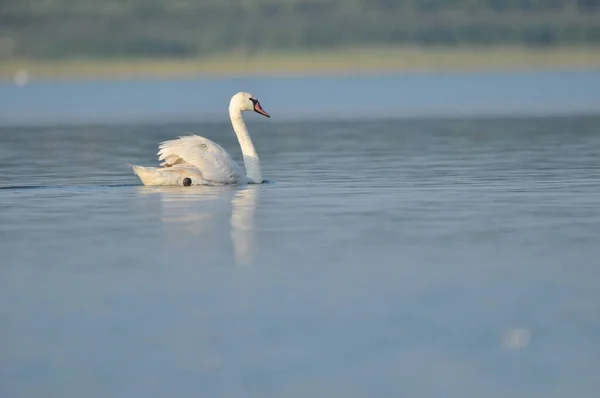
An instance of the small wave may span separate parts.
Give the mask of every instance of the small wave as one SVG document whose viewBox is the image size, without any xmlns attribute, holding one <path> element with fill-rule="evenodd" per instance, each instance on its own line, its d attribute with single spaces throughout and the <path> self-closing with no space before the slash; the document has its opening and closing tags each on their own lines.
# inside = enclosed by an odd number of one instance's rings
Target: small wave
<svg viewBox="0 0 600 398">
<path fill-rule="evenodd" d="M 56 189 L 73 189 L 106 188 L 115 188 L 138 187 L 142 187 L 145 185 L 139 184 L 100 184 L 96 185 L 20 185 L 0 186 L 0 191 L 8 191 L 31 190 Z M 261 183 L 264 185 L 271 185 L 276 184 L 276 180 L 265 180 Z"/>
<path fill-rule="evenodd" d="M 142 186 L 139 184 L 101 184 L 97 185 L 87 185 L 83 186 L 79 185 L 64 185 L 60 186 L 52 185 L 28 185 L 0 186 L 0 190 L 21 190 L 56 189 L 71 189 L 94 188 L 116 188 L 129 187 Z"/>
</svg>

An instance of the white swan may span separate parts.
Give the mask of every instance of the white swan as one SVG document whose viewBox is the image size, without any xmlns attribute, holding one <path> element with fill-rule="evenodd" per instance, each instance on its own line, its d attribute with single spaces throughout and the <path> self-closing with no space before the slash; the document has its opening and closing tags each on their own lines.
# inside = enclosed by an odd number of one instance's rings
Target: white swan
<svg viewBox="0 0 600 398">
<path fill-rule="evenodd" d="M 232 96 L 229 107 L 229 112 L 232 125 L 241 147 L 246 173 L 236 164 L 228 153 L 218 144 L 206 138 L 195 135 L 185 136 L 163 142 L 159 146 L 158 156 L 161 162 L 160 167 L 148 167 L 132 165 L 133 170 L 145 186 L 177 186 L 263 183 L 263 177 L 259 158 L 246 127 L 242 114 L 245 111 L 254 111 L 269 118 L 271 117 L 261 106 L 259 101 L 252 94 L 240 92 Z"/>
</svg>

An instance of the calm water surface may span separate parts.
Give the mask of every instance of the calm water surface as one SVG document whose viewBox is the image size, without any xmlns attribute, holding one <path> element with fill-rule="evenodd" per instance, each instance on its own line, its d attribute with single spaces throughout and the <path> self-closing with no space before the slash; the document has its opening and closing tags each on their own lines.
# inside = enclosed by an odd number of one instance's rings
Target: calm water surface
<svg viewBox="0 0 600 398">
<path fill-rule="evenodd" d="M 256 95 L 269 112 L 278 120 L 329 119 L 333 116 L 344 119 L 377 119 L 402 116 L 436 117 L 508 116 L 600 114 L 600 69 L 584 70 L 542 70 L 499 72 L 409 73 L 353 76 L 297 77 L 247 77 L 216 79 L 199 77 L 182 79 L 92 80 L 55 81 L 38 80 L 34 77 L 30 84 L 18 86 L 11 82 L 0 82 L 0 124 L 19 125 L 37 123 L 41 124 L 62 122 L 77 123 L 108 123 L 175 120 L 221 120 L 232 95 L 239 91 L 248 91 Z"/>
<path fill-rule="evenodd" d="M 600 270 L 600 118 L 483 119 L 302 123 L 251 120 L 250 126 L 269 182 L 257 187 L 143 188 L 126 163 L 154 165 L 158 142 L 188 132 L 199 133 L 222 144 L 238 160 L 241 153 L 228 124 L 128 126 L 0 127 L 0 395 L 4 397 L 371 397 L 376 396 L 449 397 L 596 397 L 600 388 Z"/>
</svg>

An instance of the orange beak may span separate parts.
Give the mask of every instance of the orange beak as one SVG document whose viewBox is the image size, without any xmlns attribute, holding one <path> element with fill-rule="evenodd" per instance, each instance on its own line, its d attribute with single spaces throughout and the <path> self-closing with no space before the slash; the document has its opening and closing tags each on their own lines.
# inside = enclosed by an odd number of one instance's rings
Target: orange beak
<svg viewBox="0 0 600 398">
<path fill-rule="evenodd" d="M 270 118 L 270 115 L 263 109 L 258 101 L 256 101 L 254 105 L 254 111 L 268 118 Z"/>
</svg>

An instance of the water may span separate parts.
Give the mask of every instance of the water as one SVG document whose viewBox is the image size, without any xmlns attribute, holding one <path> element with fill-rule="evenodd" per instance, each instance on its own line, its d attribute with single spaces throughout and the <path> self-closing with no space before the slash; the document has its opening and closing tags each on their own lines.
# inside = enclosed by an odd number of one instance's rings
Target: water
<svg viewBox="0 0 600 398">
<path fill-rule="evenodd" d="M 115 81 L 107 80 L 46 81 L 33 78 L 30 84 L 21 87 L 11 82 L 0 82 L 0 123 L 12 125 L 58 123 L 130 123 L 190 120 L 223 120 L 230 97 L 238 91 L 248 91 L 257 96 L 265 107 L 277 120 L 337 119 L 376 119 L 403 116 L 417 117 L 448 116 L 547 116 L 585 114 L 600 114 L 600 70 L 593 70 L 487 72 L 471 73 L 413 73 L 372 76 L 335 76 L 304 78 L 297 77 L 233 78 L 214 79 L 198 77 L 175 80 L 144 79 Z"/>
<path fill-rule="evenodd" d="M 126 163 L 153 165 L 158 142 L 186 132 L 198 132 L 222 144 L 238 160 L 241 154 L 228 124 L 1 127 L 0 135 L 0 397 L 299 397 L 442 396 L 467 397 L 595 397 L 600 386 L 600 291 L 597 284 L 600 249 L 599 117 L 429 120 L 389 120 L 354 122 L 279 122 L 248 117 L 269 184 L 259 186 L 162 188 L 142 187 Z"/>
</svg>

